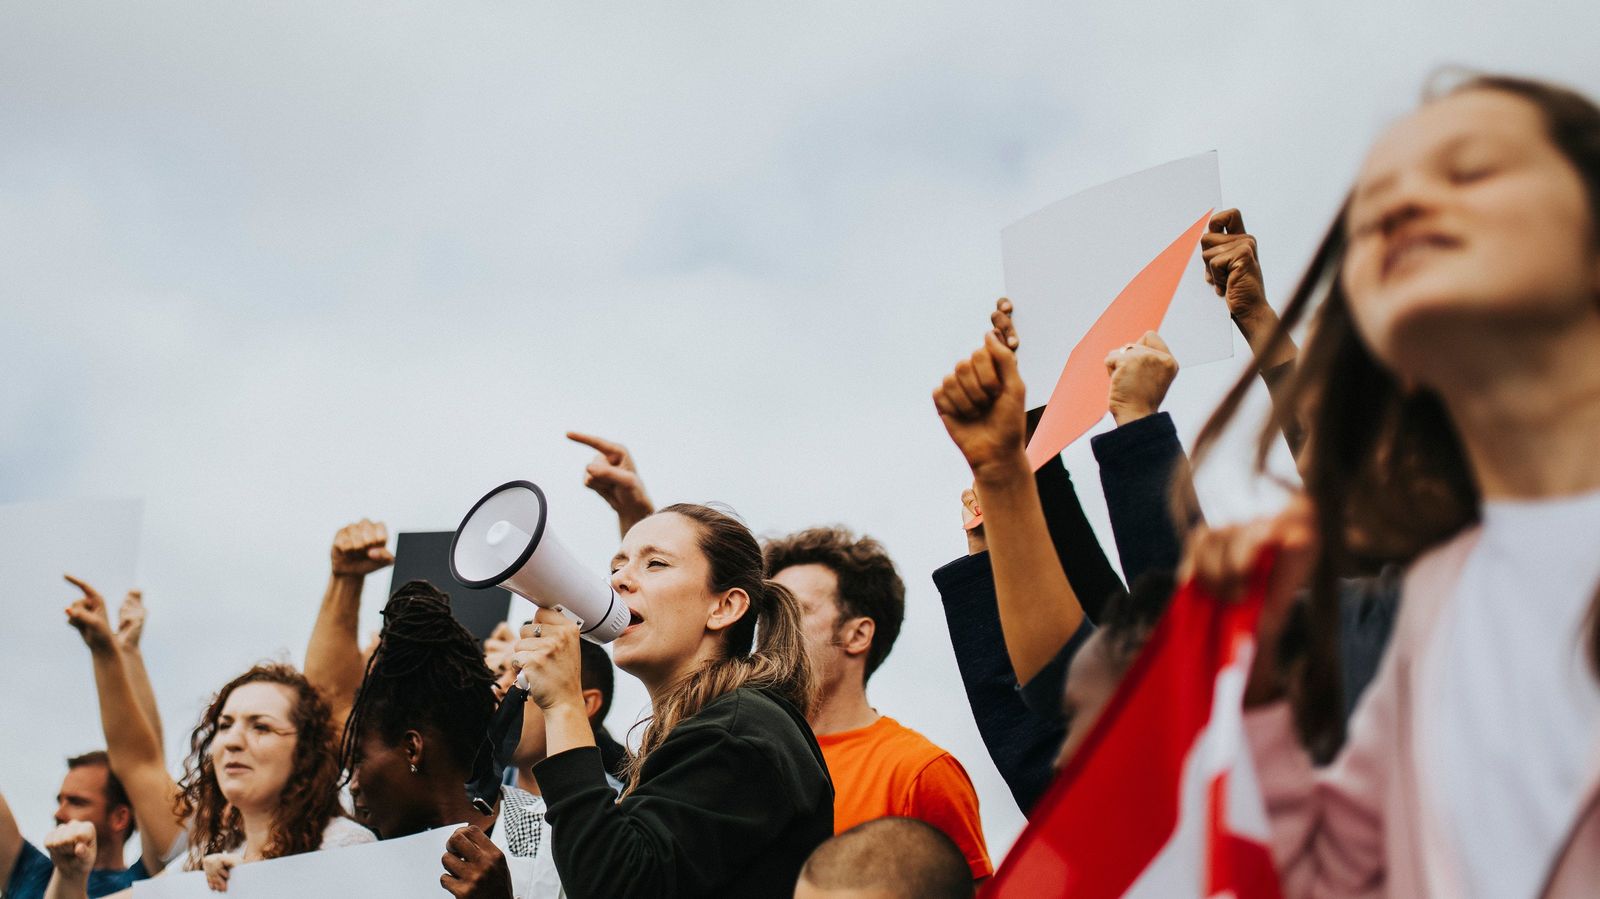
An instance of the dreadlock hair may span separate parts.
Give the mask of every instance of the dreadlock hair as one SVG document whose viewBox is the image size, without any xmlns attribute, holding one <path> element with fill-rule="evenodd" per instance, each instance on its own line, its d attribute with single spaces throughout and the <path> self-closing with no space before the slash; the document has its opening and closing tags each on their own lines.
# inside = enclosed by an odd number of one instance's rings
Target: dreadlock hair
<svg viewBox="0 0 1600 899">
<path fill-rule="evenodd" d="M 709 562 L 707 589 L 714 593 L 741 588 L 751 599 L 747 612 L 726 630 L 721 655 L 689 673 L 654 699 L 638 751 L 627 761 L 627 792 L 637 787 L 647 757 L 660 746 L 678 723 L 699 713 L 712 700 L 743 687 L 762 688 L 772 691 L 807 716 L 811 710 L 814 689 L 804 643 L 799 602 L 787 588 L 766 578 L 761 547 L 746 526 L 734 516 L 706 505 L 676 504 L 660 510 L 655 514 L 678 514 L 692 521 L 699 533 L 698 546 Z"/>
<path fill-rule="evenodd" d="M 467 774 L 472 774 L 496 706 L 493 674 L 486 665 L 476 639 L 452 616 L 448 596 L 425 581 L 412 580 L 395 591 L 382 613 L 385 623 L 350 712 L 339 757 L 348 777 L 360 760 L 360 745 L 369 727 L 387 743 L 397 743 L 406 730 L 426 730 L 441 741 L 449 760 Z"/>
</svg>

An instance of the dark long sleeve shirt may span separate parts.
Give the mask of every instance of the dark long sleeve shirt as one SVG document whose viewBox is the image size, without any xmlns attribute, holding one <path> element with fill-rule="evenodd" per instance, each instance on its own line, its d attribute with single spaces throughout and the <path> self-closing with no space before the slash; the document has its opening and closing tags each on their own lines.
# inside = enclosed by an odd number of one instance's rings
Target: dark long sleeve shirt
<svg viewBox="0 0 1600 899">
<path fill-rule="evenodd" d="M 1022 811 L 1028 812 L 1052 779 L 1051 765 L 1066 731 L 1060 708 L 1062 689 L 1070 660 L 1089 635 L 1108 595 L 1122 587 L 1086 517 L 1066 469 L 1057 458 L 1035 473 L 1051 536 L 1066 575 L 1087 614 L 1085 622 L 1049 664 L 1025 685 L 1018 686 L 1000 627 L 992 570 L 986 553 L 954 560 L 934 573 L 970 707 L 987 750 Z M 1173 470 L 1184 457 L 1169 415 L 1159 413 L 1092 438 L 1125 575 L 1131 581 L 1147 571 L 1175 566 L 1180 550 L 1177 531 L 1170 521 L 1166 496 Z"/>
<path fill-rule="evenodd" d="M 693 717 L 678 724 L 645 762 L 639 785 L 619 801 L 607 783 L 599 749 L 588 747 L 561 752 L 537 764 L 533 771 L 546 800 L 556 866 L 567 894 L 575 899 L 628 899 L 632 897 L 764 897 L 790 895 L 806 857 L 833 832 L 833 790 L 823 757 L 806 721 L 790 704 L 768 691 L 742 688 L 715 699 Z"/>
</svg>

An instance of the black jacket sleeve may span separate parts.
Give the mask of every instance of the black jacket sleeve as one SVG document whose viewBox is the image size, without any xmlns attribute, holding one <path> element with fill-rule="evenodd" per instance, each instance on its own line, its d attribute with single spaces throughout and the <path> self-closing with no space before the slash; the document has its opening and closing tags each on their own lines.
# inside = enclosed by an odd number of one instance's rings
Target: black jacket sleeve
<svg viewBox="0 0 1600 899">
<path fill-rule="evenodd" d="M 619 802 L 606 781 L 600 750 L 588 746 L 550 756 L 533 768 L 546 801 L 556 865 L 567 894 L 575 899 L 615 899 L 712 895 L 753 863 L 795 816 L 793 775 L 751 736 L 733 733 L 721 721 L 692 718 L 679 724 L 651 755 L 639 786 Z"/>
<path fill-rule="evenodd" d="M 1060 717 L 1042 717 L 1033 713 L 1020 696 L 1002 634 L 997 609 L 994 582 L 987 552 L 953 561 L 934 572 L 933 578 L 941 597 L 951 641 L 974 720 L 990 756 L 1020 808 L 1026 815 L 1052 779 L 1051 763 L 1066 731 Z"/>
<path fill-rule="evenodd" d="M 1170 493 L 1174 476 L 1188 463 L 1169 413 L 1162 412 L 1137 420 L 1091 438 L 1091 447 L 1099 465 L 1101 481 L 1124 576 L 1130 585 L 1146 572 L 1176 570 L 1181 557 L 1181 536 L 1173 519 Z"/>
</svg>

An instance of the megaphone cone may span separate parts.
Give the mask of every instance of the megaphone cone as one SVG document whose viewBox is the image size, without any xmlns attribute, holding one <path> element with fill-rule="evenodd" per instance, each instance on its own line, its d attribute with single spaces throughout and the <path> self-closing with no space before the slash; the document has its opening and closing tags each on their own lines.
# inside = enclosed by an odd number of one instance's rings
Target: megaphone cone
<svg viewBox="0 0 1600 899">
<path fill-rule="evenodd" d="M 617 599 L 607 580 L 580 564 L 555 536 L 550 526 L 547 500 L 542 490 L 530 481 L 517 480 L 499 486 L 480 499 L 465 516 L 451 541 L 450 564 L 453 577 L 470 588 L 500 585 L 542 607 L 559 611 L 575 622 L 584 637 L 598 644 L 613 641 L 627 626 L 631 615 L 626 605 Z"/>
</svg>

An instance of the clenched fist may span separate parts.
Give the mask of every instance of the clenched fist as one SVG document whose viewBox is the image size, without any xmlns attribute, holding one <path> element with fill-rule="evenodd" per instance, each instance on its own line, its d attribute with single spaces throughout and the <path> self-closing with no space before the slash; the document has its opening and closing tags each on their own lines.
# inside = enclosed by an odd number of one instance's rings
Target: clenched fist
<svg viewBox="0 0 1600 899">
<path fill-rule="evenodd" d="M 63 877 L 76 881 L 85 880 L 94 866 L 98 849 L 94 825 L 87 821 L 70 821 L 56 827 L 47 834 L 44 843 L 53 863 Z"/>
<path fill-rule="evenodd" d="M 991 319 L 995 327 L 984 335 L 983 345 L 966 359 L 961 360 L 933 393 L 935 407 L 950 436 L 965 457 L 977 481 L 981 483 L 986 474 L 1025 459 L 1025 388 L 1019 373 L 1013 348 L 1017 341 L 1009 312 L 1010 302 L 1002 299 Z"/>
<path fill-rule="evenodd" d="M 1104 361 L 1111 379 L 1108 397 L 1108 406 L 1118 426 L 1154 414 L 1158 409 L 1178 371 L 1177 362 L 1160 336 L 1150 330 L 1135 343 L 1112 351 Z"/>
<path fill-rule="evenodd" d="M 1208 231 L 1201 238 L 1202 255 L 1205 265 L 1205 279 L 1226 302 L 1231 317 L 1238 320 L 1254 315 L 1267 305 L 1261 270 L 1257 254 L 1257 239 L 1246 232 L 1241 213 L 1235 208 L 1216 213 L 1211 219 Z"/>
<path fill-rule="evenodd" d="M 393 554 L 386 547 L 388 537 L 386 528 L 382 523 L 364 519 L 339 529 L 334 539 L 331 551 L 332 569 L 334 576 L 364 576 L 392 564 L 394 560 Z"/>
</svg>

